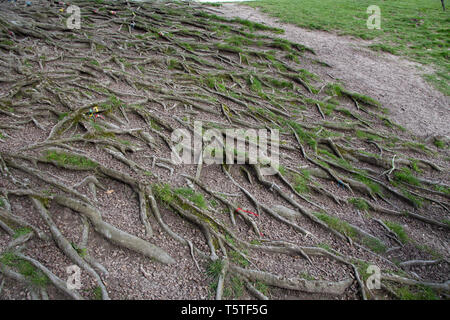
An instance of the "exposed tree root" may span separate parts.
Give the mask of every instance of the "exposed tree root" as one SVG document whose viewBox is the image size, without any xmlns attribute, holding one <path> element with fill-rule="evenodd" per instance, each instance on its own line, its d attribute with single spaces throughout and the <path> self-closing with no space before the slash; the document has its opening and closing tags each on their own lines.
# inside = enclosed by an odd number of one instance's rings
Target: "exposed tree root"
<svg viewBox="0 0 450 320">
<path fill-rule="evenodd" d="M 382 280 L 386 280 L 409 285 L 423 285 L 434 289 L 446 291 L 444 292 L 450 292 L 450 281 L 447 281 L 443 283 L 427 282 L 414 280 L 412 279 L 402 277 L 395 275 L 384 275 L 384 273 L 381 277 Z"/>
<path fill-rule="evenodd" d="M 95 208 L 89 205 L 73 199 L 63 196 L 55 196 L 54 200 L 59 204 L 82 214 L 89 218 L 94 227 L 94 229 L 107 239 L 120 246 L 130 249 L 150 258 L 152 258 L 160 262 L 170 264 L 176 261 L 164 251 L 158 247 L 137 237 L 118 229 L 102 220 L 100 212 Z"/>
<path fill-rule="evenodd" d="M 62 280 L 52 273 L 49 269 L 44 266 L 38 261 L 21 253 L 15 253 L 18 257 L 23 259 L 29 262 L 34 266 L 43 272 L 48 278 L 53 285 L 62 292 L 66 294 L 70 297 L 76 300 L 84 300 L 77 292 L 68 289 L 65 281 Z"/>
<path fill-rule="evenodd" d="M 324 281 L 317 280 L 313 281 L 302 279 L 293 279 L 285 278 L 266 272 L 254 270 L 244 269 L 240 267 L 234 266 L 231 269 L 254 281 L 261 281 L 273 286 L 292 290 L 296 290 L 313 293 L 341 294 L 352 284 L 353 280 L 351 279 L 346 279 L 338 282 Z"/>
<path fill-rule="evenodd" d="M 43 219 L 47 224 L 52 234 L 53 238 L 57 245 L 72 261 L 85 270 L 96 280 L 101 289 L 103 300 L 110 300 L 106 289 L 100 277 L 94 269 L 87 263 L 83 259 L 61 233 L 58 228 L 49 215 L 46 208 L 44 206 L 38 199 L 32 198 L 32 202 L 37 209 Z"/>
</svg>

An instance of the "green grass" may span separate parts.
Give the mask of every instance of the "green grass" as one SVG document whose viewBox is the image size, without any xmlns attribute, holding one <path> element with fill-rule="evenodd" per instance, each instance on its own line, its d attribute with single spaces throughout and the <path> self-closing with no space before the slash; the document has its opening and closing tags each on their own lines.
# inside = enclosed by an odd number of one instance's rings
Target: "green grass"
<svg viewBox="0 0 450 320">
<path fill-rule="evenodd" d="M 330 95 L 342 96 L 346 96 L 366 105 L 374 107 L 380 107 L 381 103 L 378 101 L 370 97 L 354 92 L 349 91 L 345 89 L 338 83 L 331 83 L 333 84 L 328 84 L 326 90 Z"/>
<path fill-rule="evenodd" d="M 37 269 L 29 262 L 16 256 L 14 253 L 8 252 L 4 252 L 0 257 L 0 262 L 6 265 L 15 269 L 34 285 L 38 287 L 45 287 L 49 281 L 46 275 L 41 272 L 41 271 Z"/>
<path fill-rule="evenodd" d="M 232 276 L 230 280 L 231 288 L 232 289 L 234 298 L 238 299 L 243 295 L 244 291 L 244 284 L 242 280 L 235 276 Z"/>
<path fill-rule="evenodd" d="M 317 246 L 328 251 L 331 251 L 332 250 L 330 246 L 328 244 L 324 243 L 319 243 Z"/>
<path fill-rule="evenodd" d="M 114 95 L 110 95 L 108 99 L 110 99 L 105 107 L 106 109 L 110 109 L 119 107 L 123 105 L 124 103 L 118 98 Z"/>
<path fill-rule="evenodd" d="M 418 243 L 414 242 L 415 247 L 421 251 L 422 251 L 428 254 L 434 259 L 443 259 L 443 255 L 440 253 L 435 249 L 425 244 Z"/>
<path fill-rule="evenodd" d="M 369 248 L 374 252 L 379 253 L 384 253 L 386 250 L 387 249 L 385 245 L 379 240 L 374 238 L 364 237 L 362 239 L 362 244 Z"/>
<path fill-rule="evenodd" d="M 441 140 L 437 139 L 435 139 L 434 142 L 433 142 L 436 147 L 440 149 L 444 149 L 445 147 L 445 142 Z"/>
<path fill-rule="evenodd" d="M 411 288 L 413 287 L 403 286 L 405 287 L 396 288 L 395 290 L 396 294 L 400 297 L 401 300 L 436 300 L 440 299 L 438 297 L 430 287 L 422 286 L 418 286 L 413 289 Z"/>
<path fill-rule="evenodd" d="M 420 182 L 411 172 L 408 168 L 404 167 L 399 170 L 396 170 L 394 173 L 394 178 L 396 181 L 403 182 L 413 185 L 418 186 L 420 186 Z"/>
<path fill-rule="evenodd" d="M 246 27 L 251 31 L 259 30 L 264 31 L 272 31 L 276 33 L 284 33 L 284 30 L 276 28 L 270 27 L 266 25 L 239 18 L 228 19 L 217 15 L 211 14 L 209 14 L 203 11 L 199 11 L 194 15 L 214 20 L 224 22 L 238 23 Z M 226 25 L 219 25 L 223 27 Z"/>
<path fill-rule="evenodd" d="M 356 208 L 364 211 L 368 211 L 369 209 L 369 205 L 366 201 L 365 199 L 361 198 L 353 198 L 349 199 L 349 202 L 355 206 Z"/>
<path fill-rule="evenodd" d="M 88 84 L 88 87 L 91 89 L 102 93 L 109 94 L 109 90 L 106 88 L 101 87 L 93 84 Z"/>
<path fill-rule="evenodd" d="M 166 184 L 155 184 L 152 189 L 157 199 L 162 201 L 164 204 L 168 204 L 172 202 L 174 198 L 172 192 L 171 188 L 169 184 L 165 183 Z"/>
<path fill-rule="evenodd" d="M 440 1 L 408 0 L 320 0 L 261 0 L 245 3 L 253 7 L 261 7 L 263 11 L 278 18 L 284 22 L 295 24 L 304 28 L 329 31 L 335 31 L 341 35 L 349 35 L 368 40 L 374 40 L 369 48 L 378 51 L 383 51 L 404 56 L 420 63 L 434 66 L 435 73 L 423 76 L 445 94 L 450 96 L 450 72 L 449 53 L 448 49 L 450 40 L 448 36 L 449 28 L 449 11 L 443 12 Z M 369 16 L 366 11 L 370 5 L 376 5 L 380 7 L 381 13 L 381 29 L 368 29 L 366 23 Z"/>
<path fill-rule="evenodd" d="M 254 42 L 251 40 L 247 38 L 241 36 L 237 36 L 235 35 L 223 40 L 230 45 L 238 47 L 252 45 Z"/>
<path fill-rule="evenodd" d="M 11 46 L 15 45 L 14 44 L 14 41 L 7 39 L 5 40 L 0 41 L 0 45 Z"/>
<path fill-rule="evenodd" d="M 309 145 L 313 149 L 317 147 L 317 143 L 316 139 L 317 139 L 316 135 L 309 132 L 304 129 L 301 125 L 294 121 L 289 120 L 285 123 L 289 125 L 290 125 L 294 131 L 295 131 L 301 142 Z"/>
<path fill-rule="evenodd" d="M 230 235 L 226 234 L 225 236 L 225 240 L 229 243 L 234 246 L 236 246 L 236 242 L 235 241 Z"/>
<path fill-rule="evenodd" d="M 363 282 L 365 283 L 368 279 L 371 274 L 370 275 L 367 271 L 370 264 L 364 261 L 356 260 L 358 261 L 353 261 L 354 265 L 357 267 L 358 271 L 359 272 Z"/>
<path fill-rule="evenodd" d="M 368 105 L 369 106 L 378 107 L 382 104 L 380 102 L 368 96 L 354 92 L 349 92 L 351 91 L 344 90 L 343 93 L 348 96 L 361 103 Z"/>
<path fill-rule="evenodd" d="M 23 227 L 16 229 L 14 234 L 13 237 L 15 239 L 27 234 L 33 231 L 32 230 L 32 229 L 28 227 Z"/>
<path fill-rule="evenodd" d="M 323 112 L 326 116 L 330 116 L 334 111 L 336 109 L 336 105 L 328 103 L 323 106 Z"/>
<path fill-rule="evenodd" d="M 355 174 L 354 176 L 356 180 L 360 181 L 368 186 L 371 191 L 375 194 L 380 194 L 382 193 L 380 185 L 372 181 L 366 177 L 362 174 Z"/>
<path fill-rule="evenodd" d="M 218 203 L 215 199 L 211 199 L 209 202 L 209 203 L 212 208 L 216 208 L 219 204 Z"/>
<path fill-rule="evenodd" d="M 398 237 L 402 243 L 405 243 L 409 241 L 409 238 L 407 234 L 402 226 L 394 222 L 388 221 L 384 221 L 384 222 L 388 228 L 392 230 Z"/>
<path fill-rule="evenodd" d="M 418 173 L 421 173 L 422 171 L 419 167 L 418 163 L 420 162 L 416 159 L 410 158 L 407 160 L 410 160 L 410 165 L 413 170 Z"/>
<path fill-rule="evenodd" d="M 210 291 L 210 295 L 213 295 L 214 293 L 217 289 L 218 284 L 218 280 L 224 266 L 222 260 L 218 259 L 217 260 L 211 261 L 209 262 L 207 266 L 206 271 L 207 276 L 211 279 L 211 282 L 209 286 Z M 224 295 L 226 297 L 232 294 L 230 289 L 226 290 L 228 288 L 224 288 Z"/>
<path fill-rule="evenodd" d="M 257 240 L 258 239 L 254 239 L 250 241 L 250 244 L 255 245 L 260 245 L 262 244 L 261 241 Z M 450 223 L 450 220 L 447 222 Z"/>
<path fill-rule="evenodd" d="M 100 287 L 98 286 L 96 286 L 96 287 L 92 289 L 92 294 L 91 292 L 92 300 L 102 300 L 102 292 Z"/>
<path fill-rule="evenodd" d="M 230 258 L 231 261 L 237 264 L 239 264 L 243 266 L 243 267 L 247 267 L 249 264 L 249 262 L 240 254 L 236 251 L 233 250 L 229 252 Z"/>
<path fill-rule="evenodd" d="M 300 277 L 306 280 L 308 280 L 312 281 L 316 280 L 316 278 L 308 273 L 304 272 L 300 274 Z"/>
<path fill-rule="evenodd" d="M 448 188 L 444 186 L 439 185 L 435 185 L 434 188 L 437 191 L 445 194 L 450 195 L 450 188 Z M 0 205 L 1 207 L 1 203 Z"/>
<path fill-rule="evenodd" d="M 331 216 L 324 213 L 315 213 L 315 214 L 319 219 L 323 221 L 331 228 L 343 234 L 344 234 L 353 239 L 357 237 L 357 233 L 353 227 L 346 222 L 336 217 Z"/>
<path fill-rule="evenodd" d="M 418 208 L 421 208 L 423 205 L 424 199 L 423 199 L 420 197 L 414 195 L 410 193 L 405 189 L 402 189 L 401 191 L 404 196 L 410 200 L 413 204 L 415 206 Z"/>
<path fill-rule="evenodd" d="M 386 251 L 386 246 L 380 241 L 378 239 L 365 236 L 360 236 L 355 228 L 348 223 L 336 217 L 334 217 L 324 213 L 314 213 L 319 219 L 323 221 L 331 228 L 347 236 L 352 239 L 360 242 L 367 247 L 373 251 L 378 253 L 382 253 Z"/>
<path fill-rule="evenodd" d="M 175 193 L 182 196 L 186 198 L 195 204 L 197 207 L 202 208 L 207 208 L 207 203 L 202 194 L 196 192 L 189 188 L 177 188 L 179 189 L 175 189 Z"/>
<path fill-rule="evenodd" d="M 97 60 L 93 59 L 92 59 L 88 62 L 91 64 L 96 66 L 100 66 L 100 64 Z"/>
<path fill-rule="evenodd" d="M 368 47 L 375 51 L 380 51 L 390 53 L 395 55 L 396 53 L 397 55 L 397 50 L 393 47 L 385 44 L 377 43 L 375 44 L 368 45 L 370 46 Z"/>
<path fill-rule="evenodd" d="M 360 139 L 365 139 L 371 141 L 382 141 L 382 138 L 380 136 L 364 132 L 365 131 L 357 130 L 356 132 L 356 136 Z"/>
<path fill-rule="evenodd" d="M 206 272 L 208 276 L 209 276 L 215 279 L 216 278 L 218 278 L 221 272 L 223 267 L 223 263 L 222 260 L 218 259 L 214 261 L 212 261 L 208 264 Z"/>
<path fill-rule="evenodd" d="M 244 292 L 244 283 L 239 277 L 235 276 L 231 276 L 225 287 L 224 285 L 223 296 L 228 299 L 233 299 L 231 298 L 237 299 L 241 298 Z M 215 282 L 212 287 L 215 291 L 217 288 L 217 282 Z"/>
<path fill-rule="evenodd" d="M 305 193 L 309 192 L 308 181 L 309 183 L 309 178 L 306 176 L 302 176 L 298 174 L 294 174 L 294 181 L 293 186 L 295 190 L 299 193 Z"/>
<path fill-rule="evenodd" d="M 153 186 L 153 190 L 157 199 L 162 201 L 166 206 L 176 200 L 176 195 L 186 198 L 199 208 L 203 209 L 207 209 L 207 202 L 202 194 L 196 192 L 189 188 L 179 188 L 172 190 L 169 184 L 156 184 Z"/>
<path fill-rule="evenodd" d="M 174 59 L 170 59 L 168 62 L 168 69 L 170 70 L 177 69 L 181 70 L 183 69 L 181 65 L 178 61 L 179 60 Z"/>
<path fill-rule="evenodd" d="M 422 151 L 426 153 L 431 154 L 431 150 L 424 145 L 423 143 L 413 142 L 408 142 L 410 141 L 402 143 L 402 146 L 405 147 L 413 149 L 413 150 Z"/>
<path fill-rule="evenodd" d="M 86 257 L 87 253 L 87 248 L 80 248 L 73 242 L 71 242 L 71 245 L 82 258 Z"/>
<path fill-rule="evenodd" d="M 69 112 L 64 112 L 62 113 L 58 116 L 59 121 L 60 120 L 61 120 L 65 118 L 65 117 L 69 115 Z"/>
<path fill-rule="evenodd" d="M 258 281 L 254 283 L 254 287 L 262 293 L 267 296 L 269 295 L 269 287 L 264 283 L 260 281 Z"/>
<path fill-rule="evenodd" d="M 283 165 L 279 165 L 278 168 L 279 173 L 283 176 L 286 176 L 287 172 L 285 167 Z"/>
<path fill-rule="evenodd" d="M 233 45 L 226 44 L 222 43 L 218 43 L 214 46 L 216 46 L 216 48 L 222 51 L 232 52 L 237 53 L 243 52 L 243 50 L 237 46 Z"/>
<path fill-rule="evenodd" d="M 233 296 L 233 292 L 231 288 L 229 287 L 224 287 L 223 292 L 223 297 L 228 299 L 232 297 Z M 217 288 L 217 285 L 215 285 L 215 287 L 213 291 L 215 292 Z"/>
<path fill-rule="evenodd" d="M 87 169 L 94 169 L 97 165 L 96 163 L 82 156 L 74 155 L 69 154 L 64 152 L 50 151 L 46 151 L 45 156 L 45 160 L 54 162 L 58 165 L 63 166 L 70 166 Z"/>
</svg>

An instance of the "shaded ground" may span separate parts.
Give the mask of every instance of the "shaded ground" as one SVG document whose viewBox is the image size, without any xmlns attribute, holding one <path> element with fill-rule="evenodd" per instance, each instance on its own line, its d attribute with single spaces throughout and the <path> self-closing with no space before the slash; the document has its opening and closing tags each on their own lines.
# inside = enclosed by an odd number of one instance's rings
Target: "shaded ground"
<svg viewBox="0 0 450 320">
<path fill-rule="evenodd" d="M 213 9 L 196 4 L 107 2 L 75 1 L 82 8 L 82 30 L 67 30 L 65 7 L 38 0 L 35 7 L 0 2 L 0 286 L 0 297 L 7 299 L 237 299 L 337 299 L 446 298 L 449 293 L 449 166 L 448 139 L 439 136 L 423 141 L 395 123 L 384 111 L 388 106 L 372 98 L 327 79 L 319 56 L 308 46 L 279 38 L 283 30 L 241 19 L 216 16 Z M 231 149 L 232 164 L 175 164 L 170 155 L 179 141 L 170 139 L 175 129 L 184 129 L 193 136 L 194 121 L 202 121 L 204 129 L 215 129 L 216 140 L 222 139 L 227 128 L 278 129 L 281 141 L 271 144 L 271 151 L 279 148 L 280 165 L 275 164 L 276 174 L 264 176 L 260 171 L 268 165 L 261 159 L 256 163 L 226 141 L 215 148 L 214 156 Z M 81 266 L 82 288 L 74 291 L 66 286 L 67 266 Z M 366 284 L 370 264 L 382 269 L 382 288 L 372 291 Z M 242 155 L 246 163 L 236 161 Z"/>
</svg>

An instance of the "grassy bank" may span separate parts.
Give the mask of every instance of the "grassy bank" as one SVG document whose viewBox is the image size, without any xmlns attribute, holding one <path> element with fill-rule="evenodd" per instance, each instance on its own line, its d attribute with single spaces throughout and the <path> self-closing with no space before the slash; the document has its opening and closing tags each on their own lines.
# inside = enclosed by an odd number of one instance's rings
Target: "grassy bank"
<svg viewBox="0 0 450 320">
<path fill-rule="evenodd" d="M 260 7 L 263 11 L 272 15 L 287 23 L 292 23 L 305 28 L 329 31 L 335 31 L 343 35 L 350 35 L 369 40 L 374 40 L 374 44 L 370 46 L 374 50 L 386 51 L 392 54 L 401 55 L 426 65 L 431 65 L 435 70 L 434 74 L 426 75 L 426 79 L 446 95 L 450 95 L 450 88 L 449 84 L 450 77 L 449 48 L 450 14 L 448 10 L 443 12 L 440 0 L 425 1 L 421 0 L 391 0 L 387 1 L 377 0 L 263 0 L 255 2 L 246 3 L 253 7 Z M 369 30 L 365 24 L 369 15 L 366 11 L 369 5 L 378 5 L 381 10 L 381 30 Z"/>
</svg>

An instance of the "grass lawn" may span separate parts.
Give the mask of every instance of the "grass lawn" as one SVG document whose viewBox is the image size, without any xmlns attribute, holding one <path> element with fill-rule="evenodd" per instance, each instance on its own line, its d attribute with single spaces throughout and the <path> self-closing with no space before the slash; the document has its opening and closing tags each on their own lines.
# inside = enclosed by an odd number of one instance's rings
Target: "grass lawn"
<svg viewBox="0 0 450 320">
<path fill-rule="evenodd" d="M 425 76 L 433 85 L 446 95 L 450 95 L 449 76 L 450 65 L 449 60 L 450 25 L 450 9 L 443 12 L 440 0 L 260 0 L 258 1 L 245 3 L 253 7 L 260 7 L 263 11 L 288 23 L 292 23 L 305 28 L 329 31 L 337 31 L 338 34 L 355 36 L 363 39 L 374 40 L 375 44 L 371 45 L 372 50 L 379 50 L 406 57 L 424 64 L 434 66 L 435 74 Z M 366 22 L 369 16 L 366 12 L 369 5 L 378 5 L 381 10 L 381 30 L 367 29 Z M 446 5 L 450 7 L 447 0 Z"/>
</svg>

